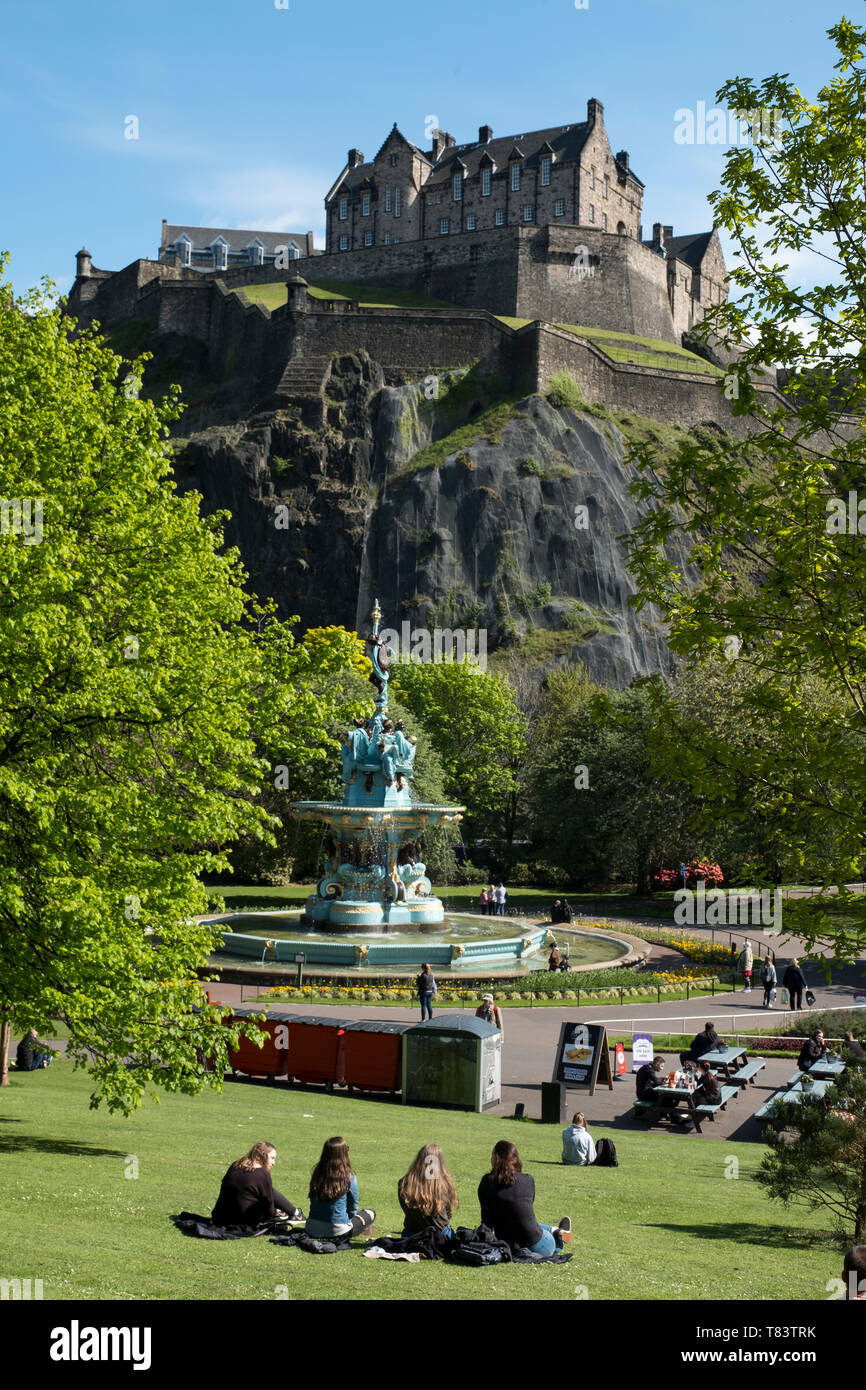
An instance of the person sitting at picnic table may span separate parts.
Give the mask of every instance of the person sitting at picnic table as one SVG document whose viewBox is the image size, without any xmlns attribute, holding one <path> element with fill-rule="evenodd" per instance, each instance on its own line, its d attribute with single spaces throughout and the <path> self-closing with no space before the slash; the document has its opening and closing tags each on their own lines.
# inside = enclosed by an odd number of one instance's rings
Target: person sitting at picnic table
<svg viewBox="0 0 866 1390">
<path fill-rule="evenodd" d="M 829 1050 L 824 1042 L 824 1036 L 821 1029 L 816 1029 L 811 1037 L 805 1041 L 799 1055 L 797 1064 L 800 1071 L 805 1072 L 809 1071 L 812 1066 L 824 1058 Z"/>
<path fill-rule="evenodd" d="M 657 1055 L 651 1063 L 647 1063 L 638 1071 L 636 1079 L 636 1098 L 640 1101 L 649 1101 L 672 1113 L 661 1116 L 660 1119 L 669 1119 L 671 1123 L 682 1123 L 688 1118 L 674 1113 L 678 1107 L 678 1098 L 674 1096 L 657 1095 L 656 1088 L 667 1085 L 667 1069 L 664 1057 Z"/>
<path fill-rule="evenodd" d="M 689 1060 L 697 1063 L 705 1053 L 715 1051 L 725 1046 L 724 1040 L 718 1035 L 712 1022 L 707 1022 L 703 1031 L 697 1034 L 693 1039 L 688 1051 L 680 1053 L 680 1062 L 684 1063 Z"/>
<path fill-rule="evenodd" d="M 866 1053 L 861 1045 L 855 1038 L 852 1030 L 846 1030 L 843 1035 L 843 1051 L 847 1053 L 856 1062 L 866 1059 Z"/>
<path fill-rule="evenodd" d="M 721 1103 L 722 1097 L 720 1084 L 709 1063 L 700 1061 L 697 1066 L 699 1080 L 694 1095 L 695 1103 L 702 1103 L 714 1105 Z"/>
<path fill-rule="evenodd" d="M 285 1212 L 290 1220 L 303 1220 L 303 1213 L 289 1200 L 273 1187 L 271 1172 L 277 1157 L 277 1151 L 271 1143 L 259 1142 L 254 1145 L 249 1152 L 232 1164 L 223 1178 L 220 1193 L 212 1212 L 212 1221 L 219 1226 L 255 1226 L 274 1219 L 278 1212 Z"/>
<path fill-rule="evenodd" d="M 488 993 L 483 996 L 482 1004 L 477 1008 L 475 1016 L 493 1024 L 499 1031 L 504 1042 L 504 1030 L 501 1010 L 494 1002 L 493 995 Z"/>
<path fill-rule="evenodd" d="M 398 1198 L 404 1217 L 402 1236 L 407 1237 L 431 1228 L 442 1231 L 446 1235 L 452 1235 L 451 1218 L 458 1205 L 456 1190 L 439 1146 L 433 1142 L 420 1149 L 408 1171 L 398 1183 Z"/>
<path fill-rule="evenodd" d="M 586 1119 L 583 1112 L 578 1112 L 573 1115 L 572 1124 L 562 1131 L 563 1148 L 562 1153 L 562 1164 L 577 1166 L 588 1166 L 596 1161 L 596 1147 L 593 1139 L 586 1129 Z"/>
<path fill-rule="evenodd" d="M 50 1065 L 53 1059 L 47 1044 L 40 1041 L 34 1029 L 29 1029 L 17 1046 L 16 1056 L 17 1070 L 22 1071 L 30 1071 L 44 1068 Z"/>
<path fill-rule="evenodd" d="M 550 1256 L 571 1240 L 571 1218 L 563 1217 L 555 1228 L 537 1223 L 534 1209 L 535 1187 L 534 1179 L 523 1171 L 517 1147 L 505 1139 L 496 1144 L 491 1155 L 491 1171 L 482 1178 L 478 1190 L 482 1223 L 492 1229 L 496 1237 L 513 1248 L 522 1247 L 537 1255 Z"/>
</svg>

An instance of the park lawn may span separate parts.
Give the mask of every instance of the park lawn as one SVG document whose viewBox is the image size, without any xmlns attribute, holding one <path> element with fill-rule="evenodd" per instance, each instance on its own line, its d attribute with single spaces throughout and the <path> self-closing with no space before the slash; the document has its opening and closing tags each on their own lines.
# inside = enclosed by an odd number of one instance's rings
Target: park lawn
<svg viewBox="0 0 866 1390">
<path fill-rule="evenodd" d="M 170 1095 L 127 1118 L 88 1109 L 89 1080 L 63 1061 L 47 1070 L 13 1077 L 0 1094 L 0 1145 L 4 1153 L 0 1211 L 6 1276 L 42 1278 L 45 1299 L 266 1300 L 287 1296 L 291 1300 L 598 1299 L 821 1299 L 840 1262 L 836 1252 L 815 1234 L 821 1219 L 799 1210 L 787 1217 L 752 1180 L 764 1147 L 693 1135 L 615 1132 L 620 1168 L 575 1170 L 559 1165 L 559 1128 L 444 1110 L 407 1109 L 388 1103 L 241 1082 L 196 1098 Z M 335 1133 L 347 1137 L 364 1204 L 378 1209 L 377 1233 L 400 1231 L 396 1184 L 421 1144 L 434 1140 L 441 1144 L 462 1200 L 458 1221 L 474 1226 L 480 1219 L 475 1190 L 497 1139 L 517 1142 L 526 1168 L 536 1179 L 538 1217 L 552 1224 L 566 1212 L 574 1222 L 573 1259 L 568 1265 L 477 1269 L 365 1260 L 358 1251 L 319 1258 L 260 1239 L 222 1242 L 192 1240 L 175 1231 L 168 1216 L 185 1209 L 208 1214 L 228 1164 L 261 1138 L 277 1145 L 276 1187 L 307 1208 L 306 1181 L 324 1140 Z M 740 1163 L 738 1180 L 726 1179 L 734 1157 Z M 592 1120 L 592 1100 L 580 1100 Z"/>
<path fill-rule="evenodd" d="M 352 283 L 326 280 L 308 281 L 308 293 L 311 298 L 325 300 L 353 300 L 367 307 L 450 308 L 456 307 L 450 302 L 407 290 L 357 285 Z M 285 280 L 238 287 L 233 293 L 243 293 L 250 302 L 259 303 L 270 311 L 285 305 L 287 298 L 287 288 Z"/>
</svg>

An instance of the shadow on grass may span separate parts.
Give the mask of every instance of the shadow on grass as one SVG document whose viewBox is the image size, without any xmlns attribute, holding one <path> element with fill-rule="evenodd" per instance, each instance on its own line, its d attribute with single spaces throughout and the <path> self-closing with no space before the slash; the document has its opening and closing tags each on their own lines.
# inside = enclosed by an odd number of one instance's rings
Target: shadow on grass
<svg viewBox="0 0 866 1390">
<path fill-rule="evenodd" d="M 57 1155 L 99 1157 L 105 1156 L 126 1158 L 124 1150 L 111 1150 L 73 1141 L 57 1140 L 40 1136 L 21 1134 L 8 1135 L 0 1134 L 0 1154 L 30 1151 Z"/>
<path fill-rule="evenodd" d="M 717 1240 L 789 1249 L 792 1245 L 798 1246 L 823 1245 L 833 1240 L 830 1232 L 808 1232 L 798 1229 L 787 1229 L 781 1226 L 759 1225 L 753 1222 L 735 1222 L 717 1222 L 704 1224 L 672 1223 L 642 1223 L 643 1227 L 665 1230 L 681 1235 L 689 1234 L 699 1239 Z"/>
</svg>

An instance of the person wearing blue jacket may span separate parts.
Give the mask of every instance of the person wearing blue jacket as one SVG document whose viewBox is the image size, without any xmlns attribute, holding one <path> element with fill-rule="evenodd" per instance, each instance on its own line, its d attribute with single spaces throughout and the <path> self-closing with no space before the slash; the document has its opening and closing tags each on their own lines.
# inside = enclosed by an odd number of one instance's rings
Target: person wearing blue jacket
<svg viewBox="0 0 866 1390">
<path fill-rule="evenodd" d="M 342 1137 L 334 1137 L 325 1142 L 320 1159 L 311 1176 L 309 1192 L 310 1210 L 305 1226 L 306 1234 L 314 1238 L 331 1240 L 341 1237 L 358 1235 L 372 1227 L 375 1217 L 373 1209 L 359 1209 L 359 1192 L 357 1180 L 352 1170 L 347 1142 Z"/>
</svg>

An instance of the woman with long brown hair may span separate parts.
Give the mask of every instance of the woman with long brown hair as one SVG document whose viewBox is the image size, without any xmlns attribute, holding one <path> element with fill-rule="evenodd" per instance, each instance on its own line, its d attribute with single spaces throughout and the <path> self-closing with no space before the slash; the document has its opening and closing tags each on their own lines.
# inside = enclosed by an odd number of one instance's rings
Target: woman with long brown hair
<svg viewBox="0 0 866 1390">
<path fill-rule="evenodd" d="M 404 1237 L 420 1232 L 430 1227 L 440 1230 L 447 1235 L 452 1235 L 451 1220 L 452 1213 L 458 1206 L 456 1190 L 444 1160 L 441 1149 L 437 1144 L 426 1144 L 418 1153 L 407 1173 L 398 1181 L 398 1198 L 404 1214 Z"/>
<path fill-rule="evenodd" d="M 375 1212 L 370 1209 L 359 1209 L 359 1193 L 357 1180 L 351 1168 L 348 1146 L 342 1137 L 334 1137 L 325 1142 L 320 1159 L 311 1176 L 309 1191 L 310 1212 L 305 1229 L 307 1234 L 318 1239 L 333 1239 L 340 1236 L 357 1235 L 371 1227 L 375 1219 Z"/>
<path fill-rule="evenodd" d="M 274 1218 L 278 1211 L 284 1211 L 291 1220 L 303 1220 L 303 1213 L 290 1201 L 273 1188 L 271 1172 L 278 1155 L 275 1146 L 266 1142 L 259 1142 L 245 1155 L 232 1164 L 223 1179 L 220 1194 L 212 1213 L 214 1223 L 225 1226 L 234 1225 L 255 1226 Z"/>
<path fill-rule="evenodd" d="M 549 1256 L 571 1240 L 571 1220 L 564 1216 L 555 1228 L 539 1224 L 534 1213 L 535 1184 L 531 1175 L 523 1173 L 521 1160 L 515 1145 L 504 1140 L 496 1143 L 491 1156 L 491 1171 L 483 1177 L 478 1189 L 482 1223 L 492 1229 L 498 1239 L 506 1241 L 512 1248 L 521 1247 L 534 1254 Z"/>
</svg>

